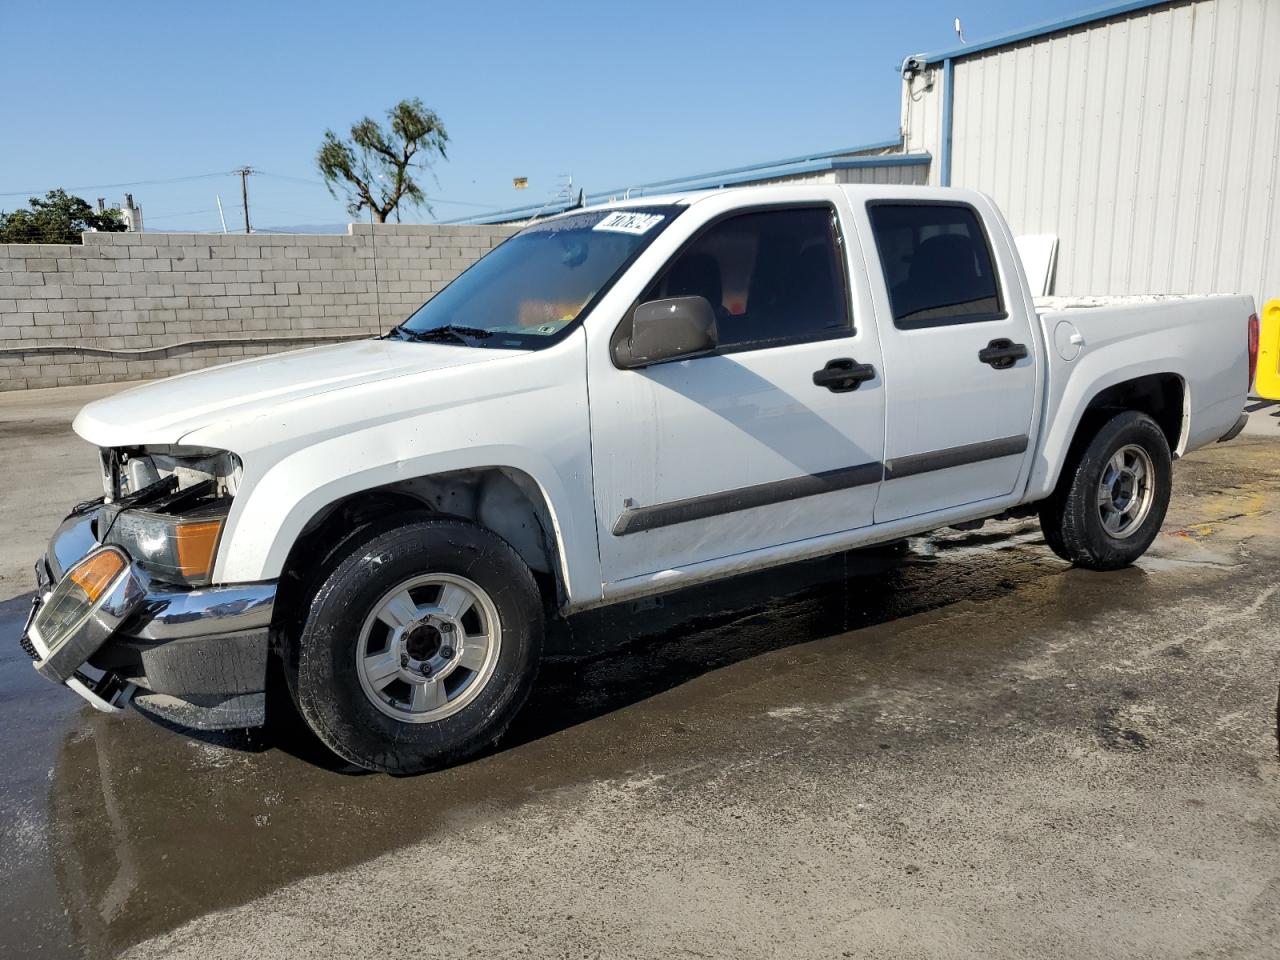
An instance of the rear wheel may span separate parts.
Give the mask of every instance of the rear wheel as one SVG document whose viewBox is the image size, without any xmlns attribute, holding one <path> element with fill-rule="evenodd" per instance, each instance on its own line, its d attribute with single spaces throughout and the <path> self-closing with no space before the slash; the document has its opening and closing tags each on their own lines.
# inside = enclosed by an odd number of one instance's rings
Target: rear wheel
<svg viewBox="0 0 1280 960">
<path fill-rule="evenodd" d="M 1106 421 L 1086 446 L 1069 461 L 1054 495 L 1041 506 L 1040 517 L 1046 540 L 1056 554 L 1083 568 L 1111 571 L 1131 564 L 1147 550 L 1162 525 L 1171 495 L 1171 454 L 1162 429 L 1146 414 L 1127 410 Z"/>
<path fill-rule="evenodd" d="M 475 524 L 453 519 L 421 519 L 353 542 L 314 593 L 305 624 L 285 649 L 285 671 L 299 711 L 312 730 L 333 752 L 366 769 L 395 773 L 414 773 L 458 762 L 496 742 L 526 699 L 536 673 L 543 632 L 541 603 L 530 570 L 506 542 Z"/>
</svg>

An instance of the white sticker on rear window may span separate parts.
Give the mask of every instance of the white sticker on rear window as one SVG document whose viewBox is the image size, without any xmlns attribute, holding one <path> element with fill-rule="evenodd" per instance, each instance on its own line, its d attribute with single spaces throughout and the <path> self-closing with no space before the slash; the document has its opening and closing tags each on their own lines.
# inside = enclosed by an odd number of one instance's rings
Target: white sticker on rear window
<svg viewBox="0 0 1280 960">
<path fill-rule="evenodd" d="M 593 230 L 616 232 L 638 235 L 646 233 L 664 219 L 664 215 L 635 212 L 616 212 L 608 215 L 593 227 Z"/>
</svg>

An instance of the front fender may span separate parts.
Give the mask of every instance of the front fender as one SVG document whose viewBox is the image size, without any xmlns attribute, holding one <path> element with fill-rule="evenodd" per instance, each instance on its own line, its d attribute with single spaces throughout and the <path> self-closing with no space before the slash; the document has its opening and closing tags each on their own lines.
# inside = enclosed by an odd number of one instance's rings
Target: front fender
<svg viewBox="0 0 1280 960">
<path fill-rule="evenodd" d="M 554 528 L 565 591 L 572 605 L 600 600 L 601 584 L 595 525 L 582 335 L 549 348 L 502 360 L 500 364 L 478 364 L 362 384 L 282 406 L 262 408 L 255 416 L 214 424 L 185 436 L 183 442 L 235 450 L 243 461 L 243 475 L 231 509 L 214 568 L 215 583 L 254 582 L 279 578 L 291 548 L 307 524 L 324 508 L 352 494 L 405 480 L 468 469 L 504 467 L 525 473 L 539 487 Z"/>
<path fill-rule="evenodd" d="M 566 592 L 572 602 L 582 602 L 599 593 L 598 559 L 594 549 L 594 519 L 578 514 L 592 503 L 589 490 L 569 490 L 556 464 L 528 447 L 497 443 L 476 445 L 457 450 L 391 457 L 399 430 L 383 429 L 372 433 L 390 436 L 347 435 L 300 450 L 270 467 L 249 489 L 237 495 L 215 567 L 214 582 L 251 582 L 278 578 L 292 546 L 311 519 L 328 506 L 352 494 L 404 480 L 468 469 L 506 466 L 524 472 L 537 483 L 547 505 L 556 537 Z M 578 470 L 578 478 L 590 473 Z"/>
</svg>

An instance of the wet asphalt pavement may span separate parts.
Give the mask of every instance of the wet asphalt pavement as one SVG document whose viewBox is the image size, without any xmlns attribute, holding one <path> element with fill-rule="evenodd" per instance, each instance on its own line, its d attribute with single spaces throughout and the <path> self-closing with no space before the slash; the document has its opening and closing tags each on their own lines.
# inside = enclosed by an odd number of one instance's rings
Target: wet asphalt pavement
<svg viewBox="0 0 1280 960">
<path fill-rule="evenodd" d="M 36 677 L 14 642 L 29 602 L 19 588 L 0 593 L 0 791 L 0 957 L 349 956 L 1275 957 L 1280 951 L 1280 764 L 1277 760 L 1277 687 L 1280 665 L 1280 442 L 1249 438 L 1195 454 L 1177 466 L 1174 504 L 1163 534 L 1139 567 L 1107 576 L 1068 569 L 1045 548 L 1034 523 L 1008 523 L 912 540 L 905 549 L 841 556 L 688 591 L 656 605 L 592 614 L 558 627 L 534 699 L 496 752 L 444 773 L 402 779 L 358 774 L 329 760 L 277 704 L 269 728 L 256 734 L 191 736 L 140 716 L 104 717 Z M 5 510 L 39 513 L 48 490 L 93 480 L 92 452 L 79 447 L 58 415 L 23 431 L 60 451 L 47 476 L 16 473 L 6 454 Z M 33 545 L 0 541 L 0 584 L 13 584 Z"/>
</svg>

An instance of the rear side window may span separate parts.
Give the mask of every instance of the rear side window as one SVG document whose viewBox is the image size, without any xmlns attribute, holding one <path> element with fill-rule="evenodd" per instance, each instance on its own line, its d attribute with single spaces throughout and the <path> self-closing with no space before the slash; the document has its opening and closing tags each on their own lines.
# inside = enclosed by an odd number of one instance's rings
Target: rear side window
<svg viewBox="0 0 1280 960">
<path fill-rule="evenodd" d="M 848 335 L 850 327 L 846 280 L 833 210 L 828 206 L 755 211 L 733 216 L 712 225 L 681 251 L 645 293 L 641 300 L 697 295 L 707 298 L 716 313 L 720 349 L 744 349 Z"/>
<path fill-rule="evenodd" d="M 988 241 L 975 210 L 963 204 L 895 203 L 869 203 L 868 212 L 888 289 L 895 326 L 906 329 L 999 319 L 1005 316 Z"/>
</svg>

